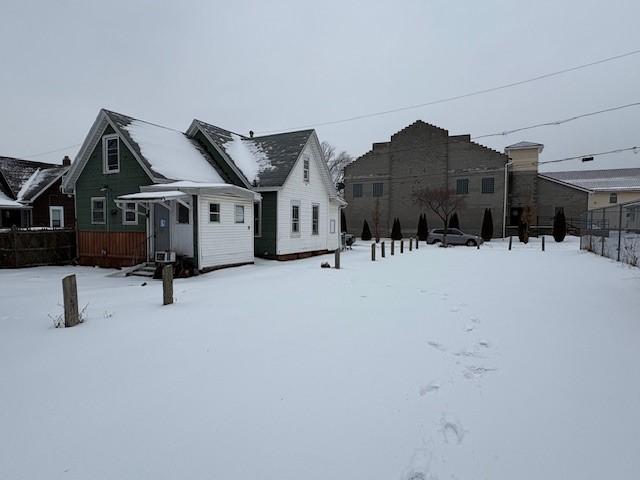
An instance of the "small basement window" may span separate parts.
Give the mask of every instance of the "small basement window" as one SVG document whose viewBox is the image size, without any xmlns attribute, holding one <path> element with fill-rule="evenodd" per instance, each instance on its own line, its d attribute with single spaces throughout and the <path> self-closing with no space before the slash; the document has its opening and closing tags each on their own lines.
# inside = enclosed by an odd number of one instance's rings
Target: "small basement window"
<svg viewBox="0 0 640 480">
<path fill-rule="evenodd" d="M 220 221 L 220 205 L 217 203 L 210 203 L 209 206 L 209 222 L 212 223 L 219 223 Z"/>
<path fill-rule="evenodd" d="M 103 172 L 107 174 L 119 172 L 119 143 L 117 135 L 109 135 L 103 137 Z"/>
<path fill-rule="evenodd" d="M 177 220 L 178 224 L 189 224 L 190 222 L 189 208 L 184 205 L 178 202 L 177 207 Z"/>
<path fill-rule="evenodd" d="M 128 202 L 124 204 L 122 212 L 123 216 L 122 219 L 122 224 L 127 225 L 137 224 L 137 207 L 136 203 L 132 202 Z"/>
<path fill-rule="evenodd" d="M 105 197 L 91 197 L 91 224 L 105 224 Z"/>
<path fill-rule="evenodd" d="M 244 206 L 242 205 L 235 205 L 235 222 L 236 224 L 240 224 L 244 223 Z"/>
</svg>

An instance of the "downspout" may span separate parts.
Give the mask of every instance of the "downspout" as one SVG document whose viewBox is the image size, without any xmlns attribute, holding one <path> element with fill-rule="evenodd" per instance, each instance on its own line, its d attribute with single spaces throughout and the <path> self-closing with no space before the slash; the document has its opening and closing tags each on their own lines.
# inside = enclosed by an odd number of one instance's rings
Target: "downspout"
<svg viewBox="0 0 640 480">
<path fill-rule="evenodd" d="M 508 167 L 513 164 L 513 161 L 508 161 L 510 162 L 505 163 L 504 170 L 504 183 L 503 187 L 504 191 L 503 206 L 503 214 L 502 219 L 503 225 L 502 238 L 504 239 L 506 236 L 506 217 L 507 203 L 508 181 Z"/>
</svg>

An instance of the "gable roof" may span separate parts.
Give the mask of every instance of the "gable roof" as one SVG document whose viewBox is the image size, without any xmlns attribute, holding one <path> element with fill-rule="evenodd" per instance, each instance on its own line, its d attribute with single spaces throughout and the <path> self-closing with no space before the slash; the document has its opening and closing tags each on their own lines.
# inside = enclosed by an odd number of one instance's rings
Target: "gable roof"
<svg viewBox="0 0 640 480">
<path fill-rule="evenodd" d="M 6 181 L 10 191 L 5 193 L 18 202 L 29 203 L 35 200 L 39 195 L 56 181 L 67 171 L 69 167 L 60 165 L 14 158 L 10 157 L 0 157 L 0 173 Z"/>
<path fill-rule="evenodd" d="M 194 135 L 197 128 L 203 133 L 235 171 L 239 172 L 248 185 L 256 187 L 279 187 L 283 185 L 306 145 L 313 134 L 315 130 L 305 130 L 255 137 L 250 138 L 221 128 L 196 119 L 192 123 L 188 130 L 188 134 Z"/>
<path fill-rule="evenodd" d="M 199 144 L 182 132 L 105 109 L 101 109 L 74 162 L 65 180 L 65 190 L 69 190 L 81 173 L 91 154 L 99 142 L 105 128 L 110 125 L 133 154 L 153 182 L 162 183 L 170 181 L 187 180 L 220 183 L 225 183 L 217 169 L 215 162 Z"/>
<path fill-rule="evenodd" d="M 544 146 L 543 144 L 532 142 L 526 141 L 522 141 L 505 147 L 505 153 L 511 150 L 517 150 L 530 149 L 537 148 L 539 153 L 543 150 Z"/>
<path fill-rule="evenodd" d="M 540 174 L 546 177 L 592 191 L 640 191 L 640 168 L 626 168 L 622 169 L 590 170 L 555 172 L 546 172 Z"/>
</svg>

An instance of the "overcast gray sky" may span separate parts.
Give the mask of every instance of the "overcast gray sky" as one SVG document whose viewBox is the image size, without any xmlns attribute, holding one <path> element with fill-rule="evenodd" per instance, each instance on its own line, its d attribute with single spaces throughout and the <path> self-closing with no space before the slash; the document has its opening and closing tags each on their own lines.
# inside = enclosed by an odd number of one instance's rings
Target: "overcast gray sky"
<svg viewBox="0 0 640 480">
<path fill-rule="evenodd" d="M 420 0 L 406 1 L 163 1 L 0 1 L 0 154 L 58 163 L 64 154 L 75 154 L 77 147 L 47 155 L 34 155 L 82 142 L 101 106 L 184 131 L 194 117 L 242 133 L 286 129 L 414 104 L 516 81 L 640 48 L 639 0 L 471 1 Z M 640 100 L 640 54 L 558 77 L 458 101 L 319 128 L 319 137 L 357 156 L 418 118 L 458 134 L 469 133 L 474 136 L 561 118 Z M 480 142 L 500 150 L 507 145 L 525 139 L 546 144 L 541 161 L 640 144 L 640 107 L 576 121 L 564 126 L 544 128 Z M 628 153 L 597 158 L 588 168 L 640 167 L 640 154 Z M 581 168 L 579 161 L 554 165 L 555 170 Z"/>
</svg>

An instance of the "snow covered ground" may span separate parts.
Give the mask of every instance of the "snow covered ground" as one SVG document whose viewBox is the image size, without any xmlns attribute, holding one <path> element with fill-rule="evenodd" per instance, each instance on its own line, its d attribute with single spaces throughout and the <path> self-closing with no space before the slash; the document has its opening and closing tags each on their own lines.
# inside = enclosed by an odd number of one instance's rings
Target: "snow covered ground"
<svg viewBox="0 0 640 480">
<path fill-rule="evenodd" d="M 640 473 L 640 380 L 639 369 L 640 319 L 640 270 L 579 250 L 576 239 L 560 244 L 549 241 L 543 254 L 536 240 L 525 247 L 516 242 L 511 252 L 498 240 L 479 249 L 425 247 L 371 263 L 367 244 L 343 254 L 341 271 L 318 268 L 330 256 L 285 263 L 261 261 L 257 264 L 175 281 L 175 305 L 161 307 L 161 282 L 133 278 L 108 278 L 108 270 L 77 267 L 52 267 L 0 271 L 0 479 L 394 479 L 631 479 Z M 81 306 L 87 304 L 88 322 L 72 329 L 54 329 L 49 315 L 61 313 L 60 279 L 69 272 L 77 273 Z"/>
</svg>

